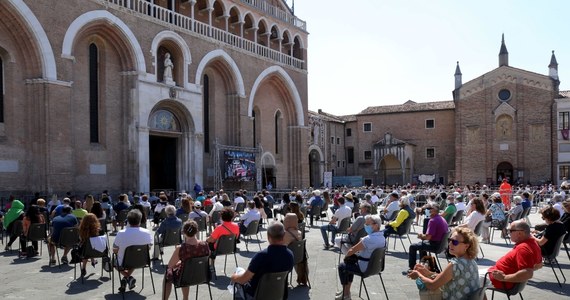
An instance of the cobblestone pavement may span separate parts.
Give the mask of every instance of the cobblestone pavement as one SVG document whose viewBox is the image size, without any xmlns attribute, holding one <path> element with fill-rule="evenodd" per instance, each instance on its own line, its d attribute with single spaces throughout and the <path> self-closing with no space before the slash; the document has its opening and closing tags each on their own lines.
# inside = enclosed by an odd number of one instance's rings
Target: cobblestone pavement
<svg viewBox="0 0 570 300">
<path fill-rule="evenodd" d="M 47 249 L 44 243 L 43 256 L 29 259 L 18 258 L 16 251 L 8 251 L 0 252 L 0 299 L 54 299 L 58 298 L 77 299 L 122 299 L 120 294 L 112 293 L 110 279 L 107 274 L 100 278 L 100 264 L 95 268 L 88 265 L 85 283 L 74 279 L 74 266 L 48 267 Z M 290 288 L 289 299 L 334 299 L 335 291 L 340 290 L 340 284 L 337 273 L 338 253 L 332 250 L 323 250 L 323 242 L 317 225 L 322 225 L 320 220 L 306 233 L 309 256 L 310 280 L 313 288 L 301 287 Z M 407 268 L 407 256 L 404 252 L 401 245 L 398 241 L 394 250 L 392 242 L 386 256 L 386 266 L 382 276 L 390 299 L 419 299 L 415 282 L 400 274 Z M 564 283 L 559 287 L 550 266 L 546 266 L 535 273 L 534 277 L 528 284 L 523 292 L 524 299 L 567 299 L 570 294 L 570 282 Z M 136 270 L 134 275 L 137 280 L 137 288 L 125 294 L 125 299 L 161 299 L 164 270 L 159 261 L 152 265 L 156 294 L 153 293 L 148 270 L 145 274 L 144 288 L 141 292 L 141 270 Z M 492 265 L 496 260 L 512 247 L 496 236 L 493 243 L 482 245 L 485 257 L 478 260 L 480 268 Z M 229 278 L 223 274 L 224 257 L 219 257 L 216 261 L 218 280 L 212 282 L 212 299 L 233 299 L 227 289 Z M 249 246 L 251 252 L 246 252 L 244 242 L 238 245 L 240 250 L 237 256 L 239 266 L 246 267 L 255 250 L 259 249 L 254 240 Z M 385 298 L 378 276 L 366 280 L 371 299 L 383 299 Z M 570 262 L 563 247 L 558 258 L 565 275 L 570 276 Z M 356 277 L 352 289 L 353 298 L 358 300 L 358 287 L 360 278 Z M 208 298 L 208 288 L 203 284 L 199 289 L 199 298 Z M 230 257 L 227 263 L 228 274 L 235 269 L 235 261 Z M 533 225 L 540 221 L 540 216 L 534 213 L 530 215 Z M 261 248 L 267 247 L 266 234 L 262 232 Z M 173 248 L 165 248 L 165 259 L 170 258 Z M 412 242 L 417 242 L 416 233 L 411 233 L 410 238 Z M 190 297 L 195 298 L 195 286 L 190 289 Z M 503 294 L 497 294 L 494 299 L 507 299 Z M 409 243 L 406 238 L 403 242 L 407 249 Z M 415 231 L 422 230 L 417 225 Z M 443 264 L 447 260 L 440 258 Z M 115 290 L 119 281 L 116 279 Z M 365 291 L 362 298 L 366 299 Z M 491 293 L 487 291 L 489 298 Z"/>
</svg>

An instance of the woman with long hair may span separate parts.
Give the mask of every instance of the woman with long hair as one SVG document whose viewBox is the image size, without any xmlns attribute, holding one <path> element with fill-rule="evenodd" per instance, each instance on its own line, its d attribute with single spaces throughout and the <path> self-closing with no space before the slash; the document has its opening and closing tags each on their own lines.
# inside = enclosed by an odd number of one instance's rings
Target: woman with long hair
<svg viewBox="0 0 570 300">
<path fill-rule="evenodd" d="M 92 213 L 89 213 L 83 217 L 79 226 L 80 248 L 85 247 L 85 244 L 90 241 L 90 238 L 94 237 L 98 237 L 100 232 L 100 223 L 96 215 Z M 87 259 L 83 259 L 81 265 L 81 275 L 83 278 L 86 274 L 86 269 Z M 96 260 L 92 258 L 91 261 L 92 266 L 95 268 Z"/>
<path fill-rule="evenodd" d="M 88 211 L 86 212 L 91 212 L 92 207 L 94 202 L 95 202 L 93 195 L 90 194 L 85 196 L 85 202 L 83 204 L 83 208 Z"/>
<path fill-rule="evenodd" d="M 183 224 L 182 232 L 185 238 L 183 244 L 176 246 L 174 251 L 168 264 L 168 267 L 164 278 L 163 295 L 163 299 L 168 299 L 172 288 L 172 284 L 177 278 L 183 274 L 183 269 L 186 261 L 191 258 L 196 257 L 210 256 L 210 250 L 207 241 L 201 241 L 196 238 L 196 234 L 199 232 L 197 223 L 192 220 L 188 220 Z M 183 299 L 188 299 L 189 287 L 182 287 Z"/>
<path fill-rule="evenodd" d="M 29 229 L 32 224 L 45 224 L 44 215 L 40 211 L 37 205 L 33 205 L 29 207 L 24 216 L 22 226 L 23 224 L 23 229 L 22 236 L 20 236 L 20 248 L 23 250 L 20 252 L 20 256 L 27 256 L 25 255 L 35 256 L 38 252 L 38 241 L 32 241 L 33 248 L 36 253 L 27 253 L 26 245 Z"/>
</svg>

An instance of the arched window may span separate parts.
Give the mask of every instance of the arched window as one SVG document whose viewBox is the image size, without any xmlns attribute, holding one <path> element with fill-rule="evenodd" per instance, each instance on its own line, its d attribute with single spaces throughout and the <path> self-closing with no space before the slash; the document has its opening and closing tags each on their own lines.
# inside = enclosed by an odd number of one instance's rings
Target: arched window
<svg viewBox="0 0 570 300">
<path fill-rule="evenodd" d="M 210 113 L 209 100 L 209 79 L 208 75 L 204 75 L 203 82 L 203 106 L 204 134 L 204 151 L 205 153 L 209 153 L 210 147 L 210 138 L 209 117 Z"/>
<path fill-rule="evenodd" d="M 280 143 L 280 134 L 281 112 L 279 111 L 277 111 L 275 115 L 274 125 L 275 129 L 274 133 L 275 135 L 275 153 L 277 154 L 279 153 Z"/>
<path fill-rule="evenodd" d="M 96 45 L 92 43 L 89 47 L 89 114 L 90 136 L 90 143 L 99 143 L 99 63 L 98 65 L 99 59 L 98 49 Z"/>
<path fill-rule="evenodd" d="M 149 122 L 150 128 L 161 131 L 177 132 L 181 131 L 180 127 L 180 123 L 174 115 L 174 114 L 169 111 L 165 110 L 158 110 L 153 113 L 151 117 Z"/>
</svg>

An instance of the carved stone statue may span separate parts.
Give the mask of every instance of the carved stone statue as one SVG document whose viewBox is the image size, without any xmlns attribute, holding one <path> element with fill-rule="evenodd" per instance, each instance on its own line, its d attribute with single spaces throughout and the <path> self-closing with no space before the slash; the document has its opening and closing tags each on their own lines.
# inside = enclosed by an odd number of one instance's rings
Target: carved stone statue
<svg viewBox="0 0 570 300">
<path fill-rule="evenodd" d="M 167 84 L 174 84 L 172 71 L 174 67 L 174 65 L 171 59 L 170 58 L 170 53 L 166 52 L 164 62 L 164 66 L 163 81 Z"/>
</svg>

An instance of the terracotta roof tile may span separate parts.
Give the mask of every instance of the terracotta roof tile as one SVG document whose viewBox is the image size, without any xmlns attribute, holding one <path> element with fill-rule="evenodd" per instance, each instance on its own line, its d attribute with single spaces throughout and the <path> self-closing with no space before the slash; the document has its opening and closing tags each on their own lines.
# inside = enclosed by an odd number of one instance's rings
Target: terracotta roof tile
<svg viewBox="0 0 570 300">
<path fill-rule="evenodd" d="M 454 101 L 439 101 L 433 102 L 417 103 L 411 100 L 409 100 L 403 104 L 399 105 L 395 105 L 377 106 L 369 107 L 360 112 L 359 115 L 374 114 L 392 113 L 407 112 L 424 111 L 439 110 L 451 110 L 455 108 Z"/>
</svg>

